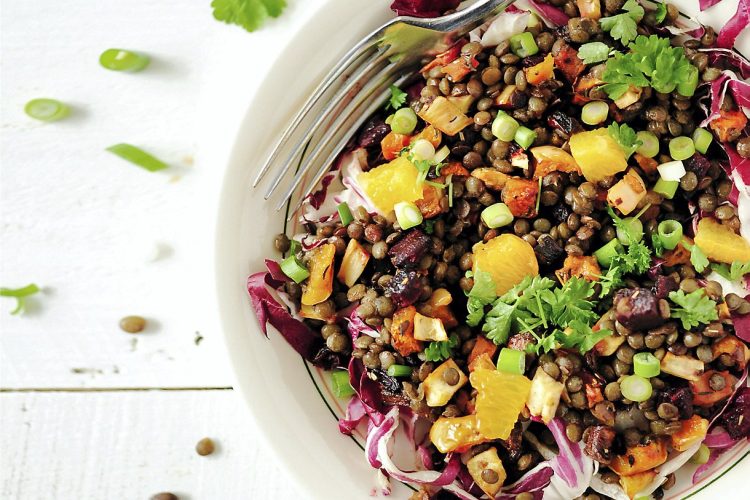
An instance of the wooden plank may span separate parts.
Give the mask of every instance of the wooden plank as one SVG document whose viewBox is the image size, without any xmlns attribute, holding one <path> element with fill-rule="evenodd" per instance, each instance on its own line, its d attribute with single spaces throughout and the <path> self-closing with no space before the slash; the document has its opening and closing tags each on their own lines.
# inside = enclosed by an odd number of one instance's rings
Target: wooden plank
<svg viewBox="0 0 750 500">
<path fill-rule="evenodd" d="M 146 499 L 159 491 L 172 491 L 183 500 L 220 499 L 283 499 L 300 497 L 278 467 L 272 454 L 265 450 L 237 394 L 227 391 L 162 391 L 103 393 L 0 393 L 0 472 L 0 499 Z M 211 456 L 201 457 L 193 450 L 197 440 L 211 436 L 217 444 L 217 451 Z"/>
<path fill-rule="evenodd" d="M 1 347 L 0 380 L 1 387 L 198 387 L 231 385 L 214 311 L 213 260 L 214 210 L 223 159 L 233 139 L 231 132 L 244 113 L 244 105 L 264 73 L 273 64 L 276 51 L 319 2 L 295 2 L 281 18 L 255 34 L 213 20 L 208 2 L 132 0 L 72 0 L 4 3 L 0 27 L 3 49 L 0 137 L 0 226 L 2 233 L 1 286 L 15 287 L 36 281 L 46 292 L 31 300 L 27 316 L 8 316 L 12 301 L 0 299 Z M 110 46 L 141 50 L 152 55 L 152 66 L 136 75 L 107 71 L 98 65 L 99 53 Z M 168 171 L 150 174 L 104 151 L 107 146 L 121 142 L 134 143 L 173 165 Z M 25 101 L 41 96 L 58 98 L 74 107 L 70 119 L 52 124 L 37 123 L 22 112 Z M 196 145 L 203 142 L 207 127 L 221 129 L 225 141 L 210 152 L 210 162 L 194 164 Z M 153 327 L 143 335 L 131 336 L 117 329 L 119 318 L 134 313 L 151 319 Z M 145 259 L 160 244 L 163 256 L 154 263 Z M 211 120 L 201 119 L 207 109 L 215 113 Z M 196 331 L 206 340 L 196 346 Z"/>
</svg>

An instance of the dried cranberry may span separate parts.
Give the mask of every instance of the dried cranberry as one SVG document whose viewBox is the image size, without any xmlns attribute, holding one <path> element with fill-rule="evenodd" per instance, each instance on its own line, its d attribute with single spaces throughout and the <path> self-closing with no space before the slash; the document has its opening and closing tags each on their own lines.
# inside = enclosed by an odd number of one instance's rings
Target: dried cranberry
<svg viewBox="0 0 750 500">
<path fill-rule="evenodd" d="M 323 345 L 315 354 L 312 359 L 312 363 L 316 366 L 328 370 L 332 370 L 335 368 L 346 368 L 348 361 L 343 354 L 331 351 L 327 346 Z"/>
<path fill-rule="evenodd" d="M 670 388 L 660 393 L 658 398 L 659 404 L 664 403 L 670 403 L 678 408 L 680 419 L 689 419 L 693 414 L 693 395 L 691 391 L 688 387 L 673 387 L 675 388 Z"/>
<path fill-rule="evenodd" d="M 383 138 L 391 131 L 390 126 L 386 124 L 382 118 L 378 117 L 372 117 L 363 127 L 358 137 L 358 145 L 366 148 L 372 146 L 379 145 Z"/>
<path fill-rule="evenodd" d="M 750 388 L 744 387 L 738 391 L 737 396 L 720 418 L 723 426 L 732 438 L 736 440 L 750 436 Z"/>
<path fill-rule="evenodd" d="M 572 212 L 568 206 L 562 203 L 560 203 L 552 207 L 552 215 L 558 223 L 562 223 L 566 221 L 569 216 Z"/>
<path fill-rule="evenodd" d="M 584 131 L 580 123 L 577 119 L 566 114 L 558 110 L 553 112 L 547 117 L 547 122 L 549 126 L 561 132 L 565 137 L 569 137 L 571 134 L 582 131 Z"/>
<path fill-rule="evenodd" d="M 390 281 L 385 289 L 385 295 L 390 297 L 396 306 L 400 308 L 406 307 L 417 301 L 422 291 L 422 285 L 420 277 L 417 272 L 399 269 Z"/>
<path fill-rule="evenodd" d="M 711 165 L 709 160 L 705 156 L 697 152 L 684 162 L 685 169 L 688 171 L 694 172 L 699 179 L 706 175 L 706 171 L 707 172 Z"/>
<path fill-rule="evenodd" d="M 634 289 L 624 289 L 617 292 L 614 302 L 615 308 L 616 318 L 622 325 L 631 330 L 638 331 L 657 327 L 663 324 L 666 320 L 660 315 L 659 304 L 659 299 L 650 290 L 643 288 L 636 288 Z"/>
<path fill-rule="evenodd" d="M 392 264 L 396 267 L 415 267 L 432 246 L 432 242 L 431 238 L 418 229 L 413 229 L 389 250 L 388 255 L 390 256 Z"/>
<path fill-rule="evenodd" d="M 614 449 L 616 434 L 615 430 L 608 426 L 598 425 L 590 427 L 586 431 L 584 437 L 585 446 L 583 451 L 591 458 L 603 464 L 609 464 L 614 454 Z"/>
<path fill-rule="evenodd" d="M 551 265 L 562 259 L 565 255 L 565 251 L 559 243 L 549 235 L 545 234 L 540 237 L 537 245 L 534 250 L 540 262 L 545 265 Z"/>
</svg>

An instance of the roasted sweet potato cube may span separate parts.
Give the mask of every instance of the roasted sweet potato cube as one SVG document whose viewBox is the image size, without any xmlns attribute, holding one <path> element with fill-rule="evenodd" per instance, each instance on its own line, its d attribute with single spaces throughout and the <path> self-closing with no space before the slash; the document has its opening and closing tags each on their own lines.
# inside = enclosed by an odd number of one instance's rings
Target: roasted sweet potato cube
<svg viewBox="0 0 750 500">
<path fill-rule="evenodd" d="M 476 342 L 469 356 L 468 361 L 470 365 L 477 357 L 478 357 L 484 354 L 488 355 L 491 360 L 497 351 L 498 346 L 491 341 L 487 339 L 484 335 L 477 336 Z"/>
<path fill-rule="evenodd" d="M 508 179 L 502 193 L 502 199 L 515 217 L 526 218 L 530 218 L 536 216 L 536 204 L 539 187 L 538 181 L 512 177 Z"/>
<path fill-rule="evenodd" d="M 486 187 L 492 190 L 502 190 L 505 186 L 510 176 L 497 170 L 490 168 L 486 168 L 477 168 L 471 172 L 471 176 L 475 177 L 483 181 Z"/>
<path fill-rule="evenodd" d="M 709 407 L 730 397 L 734 390 L 734 386 L 736 382 L 736 378 L 727 371 L 723 371 L 709 370 L 689 382 L 693 395 L 693 404 L 698 406 Z M 716 390 L 712 389 L 709 382 L 713 375 L 718 375 L 724 378 L 725 384 L 721 390 Z"/>
<path fill-rule="evenodd" d="M 653 470 L 649 470 L 629 476 L 620 476 L 620 483 L 623 489 L 630 499 L 634 499 L 636 495 L 650 484 L 656 476 L 656 472 Z"/>
<path fill-rule="evenodd" d="M 655 439 L 649 443 L 628 447 L 625 454 L 616 456 L 609 465 L 612 470 L 621 476 L 631 476 L 657 467 L 665 462 L 668 454 L 666 442 L 660 439 Z"/>
<path fill-rule="evenodd" d="M 707 433 L 709 422 L 698 415 L 694 415 L 689 419 L 680 421 L 681 429 L 677 432 L 671 435 L 671 440 L 672 448 L 681 452 L 686 450 L 697 442 L 701 442 L 705 437 Z"/>
<path fill-rule="evenodd" d="M 556 68 L 560 70 L 569 82 L 575 82 L 578 77 L 586 68 L 586 66 L 582 60 L 578 58 L 578 51 L 574 48 L 567 44 L 563 44 L 562 46 L 554 57 L 554 64 Z"/>
<path fill-rule="evenodd" d="M 441 200 L 444 195 L 444 189 L 438 187 L 430 184 L 424 183 L 422 190 L 422 198 L 417 200 L 414 202 L 420 210 L 424 218 L 429 219 L 436 217 L 445 212 L 441 205 Z"/>
<path fill-rule="evenodd" d="M 745 128 L 747 124 L 748 120 L 743 111 L 737 110 L 731 110 L 727 111 L 720 111 L 720 116 L 711 121 L 709 125 L 716 134 L 721 142 L 726 142 L 736 140 Z"/>
<path fill-rule="evenodd" d="M 403 357 L 421 351 L 423 347 L 421 342 L 414 338 L 414 318 L 417 312 L 415 306 L 408 306 L 408 307 L 397 310 L 392 319 L 391 330 L 392 344 Z"/>
<path fill-rule="evenodd" d="M 601 270 L 598 264 L 596 257 L 592 256 L 578 256 L 570 255 L 565 259 L 563 267 L 555 272 L 555 274 L 562 284 L 566 283 L 572 277 L 582 278 L 590 282 L 597 281 L 601 274 Z"/>
</svg>

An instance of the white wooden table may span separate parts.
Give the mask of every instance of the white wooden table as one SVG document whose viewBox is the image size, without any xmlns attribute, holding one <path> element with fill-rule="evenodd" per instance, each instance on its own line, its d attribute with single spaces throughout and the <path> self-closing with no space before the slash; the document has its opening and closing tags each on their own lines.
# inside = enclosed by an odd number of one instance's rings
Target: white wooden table
<svg viewBox="0 0 750 500">
<path fill-rule="evenodd" d="M 0 300 L 0 499 L 146 499 L 158 491 L 172 491 L 184 499 L 280 499 L 301 497 L 262 444 L 233 386 L 214 309 L 212 258 L 214 203 L 232 133 L 258 81 L 273 62 L 279 46 L 322 0 L 293 0 L 283 17 L 254 34 L 213 21 L 208 0 L 68 0 L 2 0 L 0 76 L 0 286 L 17 287 L 35 281 L 45 292 L 33 298 L 24 317 L 9 316 L 13 300 Z M 108 72 L 98 65 L 98 54 L 111 47 L 141 50 L 152 55 L 152 66 L 137 75 Z M 170 162 L 170 170 L 150 175 L 104 151 L 108 145 L 129 141 Z M 54 97 L 73 106 L 71 118 L 54 124 L 41 124 L 23 115 L 23 104 L 33 97 Z M 150 326 L 143 334 L 129 335 L 118 329 L 118 319 L 131 313 L 148 317 Z M 200 458 L 194 451 L 195 442 L 208 435 L 219 444 L 215 455 Z M 159 259 L 147 260 L 159 248 Z"/>
</svg>

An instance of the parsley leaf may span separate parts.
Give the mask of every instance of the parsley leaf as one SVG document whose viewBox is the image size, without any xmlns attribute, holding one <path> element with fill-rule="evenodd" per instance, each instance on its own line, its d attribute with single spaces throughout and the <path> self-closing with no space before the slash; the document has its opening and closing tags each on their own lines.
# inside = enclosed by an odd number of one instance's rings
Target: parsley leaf
<svg viewBox="0 0 750 500">
<path fill-rule="evenodd" d="M 16 315 L 22 313 L 25 308 L 25 302 L 26 298 L 39 292 L 40 292 L 40 288 L 35 284 L 29 284 L 27 286 L 15 289 L 0 287 L 0 296 L 5 297 L 11 297 L 16 299 L 16 307 L 9 314 Z"/>
<path fill-rule="evenodd" d="M 541 337 L 538 336 L 532 332 L 538 343 L 532 344 L 528 344 L 526 347 L 526 352 L 533 353 L 538 355 L 542 352 L 546 353 L 550 351 L 555 348 L 556 344 L 556 333 L 560 331 L 556 329 L 556 331 Z"/>
<path fill-rule="evenodd" d="M 725 278 L 733 282 L 738 281 L 747 274 L 750 274 L 750 261 L 744 262 L 735 261 L 731 265 L 723 263 L 721 264 L 715 263 L 710 265 L 713 270 Z"/>
<path fill-rule="evenodd" d="M 629 244 L 627 253 L 619 253 L 613 257 L 611 267 L 620 267 L 621 276 L 630 273 L 638 275 L 645 273 L 651 265 L 651 253 L 647 246 L 641 241 L 636 242 L 630 226 L 626 221 L 618 216 L 610 206 L 606 207 L 616 227 L 619 231 L 624 232 L 630 244 Z"/>
<path fill-rule="evenodd" d="M 708 259 L 702 250 L 696 245 L 691 245 L 684 241 L 682 243 L 691 253 L 690 259 L 691 263 L 697 272 L 702 273 L 710 264 Z"/>
<path fill-rule="evenodd" d="M 638 147 L 642 145 L 642 141 L 637 139 L 636 131 L 626 124 L 619 124 L 615 122 L 609 125 L 607 129 L 610 135 L 621 147 L 625 153 L 627 159 L 636 151 Z"/>
<path fill-rule="evenodd" d="M 579 320 L 574 320 L 570 325 L 570 327 L 563 332 L 558 330 L 556 334 L 556 339 L 563 347 L 573 349 L 578 349 L 582 355 L 592 349 L 600 340 L 611 335 L 613 331 L 606 329 L 601 329 L 597 331 L 593 331 L 589 325 Z"/>
<path fill-rule="evenodd" d="M 477 326 L 483 317 L 485 306 L 494 302 L 497 297 L 495 292 L 496 288 L 490 273 L 479 270 L 473 276 L 474 280 L 474 284 L 471 290 L 468 294 L 467 309 L 468 310 L 467 323 L 470 326 Z"/>
<path fill-rule="evenodd" d="M 520 283 L 507 292 L 496 301 L 491 310 L 487 313 L 483 330 L 488 338 L 499 345 L 506 342 L 513 326 L 517 330 L 529 330 L 546 323 L 550 308 L 549 304 L 541 299 L 541 294 L 548 291 L 554 286 L 554 282 L 548 278 L 536 276 L 532 278 L 527 277 Z"/>
<path fill-rule="evenodd" d="M 254 31 L 259 28 L 268 17 L 278 17 L 282 12 L 286 6 L 286 0 L 213 0 L 211 3 L 214 18 L 225 23 L 238 25 L 250 32 Z"/>
<path fill-rule="evenodd" d="M 718 319 L 718 315 L 715 302 L 707 297 L 703 289 L 698 289 L 686 295 L 682 290 L 670 292 L 669 299 L 680 307 L 671 307 L 671 317 L 676 318 L 681 320 L 683 328 L 688 330 L 701 324 L 705 324 Z"/>
<path fill-rule="evenodd" d="M 624 274 L 620 265 L 612 264 L 605 275 L 599 277 L 599 283 L 601 287 L 600 298 L 606 297 L 609 294 L 616 289 L 621 287 L 624 283 L 623 278 L 623 274 Z"/>
<path fill-rule="evenodd" d="M 386 105 L 386 109 L 390 109 L 397 110 L 402 107 L 405 103 L 407 98 L 407 93 L 402 91 L 400 88 L 392 84 L 389 88 L 391 95 L 387 104 Z"/>
<path fill-rule="evenodd" d="M 590 42 L 581 45 L 578 51 L 578 58 L 582 60 L 586 64 L 590 64 L 604 61 L 608 58 L 610 51 L 610 47 L 601 42 Z"/>
<path fill-rule="evenodd" d="M 666 18 L 667 12 L 666 4 L 664 3 L 657 3 L 657 7 L 655 13 L 655 19 L 659 24 L 663 23 Z"/>
<path fill-rule="evenodd" d="M 637 37 L 637 22 L 628 14 L 619 14 L 614 16 L 602 18 L 600 21 L 601 26 L 603 30 L 608 32 L 613 39 L 618 40 L 625 46 Z"/>
<path fill-rule="evenodd" d="M 551 294 L 553 298 L 551 305 L 552 312 L 551 317 L 553 323 L 561 327 L 567 327 L 576 321 L 588 324 L 597 319 L 598 315 L 592 310 L 595 304 L 590 301 L 590 297 L 594 296 L 594 289 L 593 284 L 586 280 L 576 277 L 572 277 L 560 288 L 555 290 Z"/>
<path fill-rule="evenodd" d="M 424 352 L 426 361 L 436 362 L 445 360 L 451 357 L 453 349 L 460 343 L 460 339 L 456 333 L 452 333 L 447 341 L 433 341 L 425 348 Z"/>
</svg>

